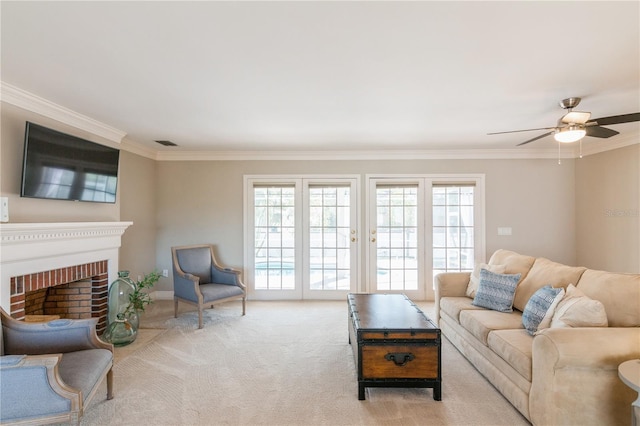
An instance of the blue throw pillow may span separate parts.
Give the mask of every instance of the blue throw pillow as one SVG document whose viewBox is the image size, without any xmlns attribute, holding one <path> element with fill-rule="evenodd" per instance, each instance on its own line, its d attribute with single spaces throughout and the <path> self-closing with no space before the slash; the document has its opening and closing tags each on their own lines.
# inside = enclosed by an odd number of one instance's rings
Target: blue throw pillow
<svg viewBox="0 0 640 426">
<path fill-rule="evenodd" d="M 534 335 L 549 310 L 561 293 L 564 293 L 562 288 L 553 288 L 550 284 L 537 290 L 531 297 L 525 306 L 522 317 L 522 324 L 530 335 Z"/>
<path fill-rule="evenodd" d="M 481 307 L 502 312 L 512 312 L 512 307 L 516 288 L 521 276 L 521 273 L 513 274 L 500 274 L 491 272 L 485 269 L 481 269 L 480 274 L 479 286 L 472 304 Z"/>
</svg>

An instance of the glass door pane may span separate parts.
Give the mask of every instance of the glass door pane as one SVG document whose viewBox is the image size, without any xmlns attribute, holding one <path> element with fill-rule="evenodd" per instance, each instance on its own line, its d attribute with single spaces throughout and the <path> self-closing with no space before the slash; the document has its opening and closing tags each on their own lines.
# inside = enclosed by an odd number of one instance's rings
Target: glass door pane
<svg viewBox="0 0 640 426">
<path fill-rule="evenodd" d="M 432 190 L 433 234 L 433 276 L 443 272 L 462 271 L 472 271 L 474 266 L 474 186 L 433 186 Z"/>
<path fill-rule="evenodd" d="M 296 234 L 295 223 L 295 187 L 254 187 L 254 285 L 256 290 L 295 290 L 296 261 L 295 256 L 295 238 Z"/>
<path fill-rule="evenodd" d="M 342 298 L 350 291 L 355 291 L 356 285 L 357 244 L 355 224 L 355 194 L 354 181 L 346 184 L 324 184 L 308 181 L 307 200 L 308 211 L 306 215 L 308 222 L 308 258 L 306 279 L 307 281 L 304 292 L 304 298 Z"/>
<path fill-rule="evenodd" d="M 420 187 L 418 183 L 409 185 L 375 185 L 375 229 L 370 231 L 370 242 L 374 243 L 375 273 L 375 286 L 373 290 L 379 292 L 403 292 L 407 294 L 416 295 L 422 294 L 424 287 L 421 283 L 422 268 L 419 259 L 422 241 L 420 234 L 423 220 L 421 216 L 420 201 Z"/>
</svg>

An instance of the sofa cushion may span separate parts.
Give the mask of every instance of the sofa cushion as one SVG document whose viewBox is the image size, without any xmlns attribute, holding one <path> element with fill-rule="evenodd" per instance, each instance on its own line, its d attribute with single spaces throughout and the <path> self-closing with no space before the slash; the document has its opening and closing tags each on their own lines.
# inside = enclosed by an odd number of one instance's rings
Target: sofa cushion
<svg viewBox="0 0 640 426">
<path fill-rule="evenodd" d="M 472 304 L 473 299 L 466 297 L 444 297 L 440 299 L 440 307 L 441 311 L 445 313 L 459 322 L 459 315 L 462 310 L 466 310 L 470 309 L 477 310 L 483 310 L 484 308 L 476 306 Z"/>
<path fill-rule="evenodd" d="M 505 265 L 490 265 L 483 263 L 477 263 L 470 277 L 469 283 L 466 292 L 466 296 L 473 298 L 475 297 L 479 284 L 480 276 L 480 269 L 486 269 L 495 273 L 501 274 L 505 273 L 506 267 Z"/>
<path fill-rule="evenodd" d="M 550 286 L 544 286 L 535 292 L 527 303 L 523 312 L 522 317 L 524 327 L 530 335 L 534 335 L 538 329 L 549 327 L 555 308 L 564 295 L 564 288 L 554 288 Z"/>
<path fill-rule="evenodd" d="M 565 288 L 571 283 L 577 283 L 586 268 L 582 267 L 574 267 L 565 265 L 543 258 L 537 258 L 526 277 L 517 287 L 513 305 L 518 310 L 523 311 L 527 303 L 533 294 L 539 289 L 547 285 L 558 288 L 560 287 Z"/>
<path fill-rule="evenodd" d="M 519 329 L 513 330 L 496 330 L 489 333 L 487 341 L 489 347 L 499 356 L 503 359 L 530 383 L 532 379 L 532 355 L 533 337 L 524 330 Z"/>
<path fill-rule="evenodd" d="M 517 285 L 520 279 L 520 274 L 497 274 L 485 269 L 481 269 L 479 286 L 473 301 L 473 305 L 482 307 L 502 312 L 511 312 L 512 310 L 514 296 Z"/>
<path fill-rule="evenodd" d="M 572 327 L 607 327 L 608 323 L 607 316 L 604 306 L 600 301 L 592 299 L 587 296 L 572 284 L 567 287 L 566 295 L 558 305 L 551 322 L 551 328 Z"/>
<path fill-rule="evenodd" d="M 464 328 L 486 346 L 489 333 L 494 330 L 519 329 L 523 329 L 521 313 L 515 311 L 511 313 L 507 313 L 490 310 L 464 310 L 460 312 L 460 325 Z"/>
<path fill-rule="evenodd" d="M 593 270 L 586 270 L 578 282 L 577 287 L 587 296 L 593 299 L 599 300 L 604 306 L 610 327 L 640 327 L 640 274 L 624 274 Z"/>
<path fill-rule="evenodd" d="M 490 265 L 505 265 L 505 273 L 512 274 L 521 273 L 521 281 L 526 277 L 535 260 L 535 257 L 523 255 L 508 250 L 498 249 L 491 257 L 488 263 Z"/>
</svg>

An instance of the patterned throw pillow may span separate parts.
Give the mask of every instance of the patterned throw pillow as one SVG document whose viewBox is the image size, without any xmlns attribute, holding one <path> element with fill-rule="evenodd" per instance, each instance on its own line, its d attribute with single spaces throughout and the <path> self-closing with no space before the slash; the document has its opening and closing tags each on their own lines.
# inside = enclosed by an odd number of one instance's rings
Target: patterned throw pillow
<svg viewBox="0 0 640 426">
<path fill-rule="evenodd" d="M 512 307 L 516 288 L 521 276 L 521 273 L 513 274 L 500 274 L 491 272 L 485 269 L 480 269 L 480 277 L 479 286 L 472 304 L 481 307 L 502 312 L 512 312 Z"/>
<path fill-rule="evenodd" d="M 547 319 L 544 328 L 548 328 L 550 321 L 556 306 L 560 301 L 564 295 L 564 288 L 553 288 L 550 284 L 537 290 L 531 297 L 527 303 L 523 312 L 522 321 L 524 327 L 530 335 L 534 335 L 540 327 L 546 317 Z"/>
<path fill-rule="evenodd" d="M 466 291 L 466 295 L 471 298 L 474 298 L 476 294 L 478 288 L 480 276 L 480 269 L 486 269 L 492 272 L 501 274 L 506 272 L 506 265 L 489 265 L 485 263 L 477 263 L 470 277 L 470 280 Z"/>
</svg>

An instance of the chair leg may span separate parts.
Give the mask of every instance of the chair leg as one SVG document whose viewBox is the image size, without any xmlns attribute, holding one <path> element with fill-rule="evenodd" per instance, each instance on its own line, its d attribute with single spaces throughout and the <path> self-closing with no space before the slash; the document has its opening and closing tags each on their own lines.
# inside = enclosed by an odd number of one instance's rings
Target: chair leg
<svg viewBox="0 0 640 426">
<path fill-rule="evenodd" d="M 106 378 L 107 380 L 107 400 L 109 400 L 113 399 L 114 395 L 113 394 L 113 371 L 111 368 L 108 373 Z"/>
<path fill-rule="evenodd" d="M 201 329 L 203 328 L 203 306 L 200 304 L 198 307 L 199 324 L 198 328 Z"/>
<path fill-rule="evenodd" d="M 243 297 L 242 300 L 242 315 L 244 316 L 246 313 L 246 297 Z"/>
<path fill-rule="evenodd" d="M 174 298 L 174 318 L 178 318 L 178 299 L 176 298 Z"/>
</svg>

